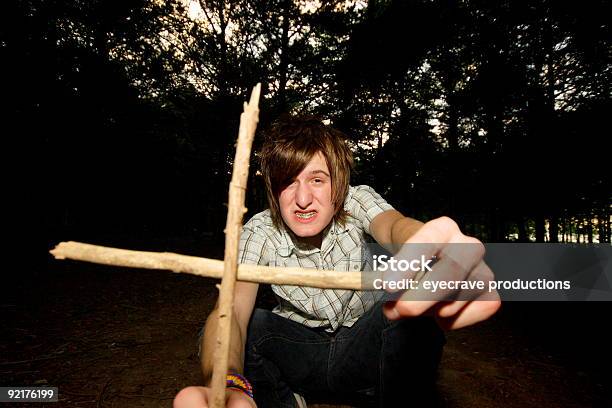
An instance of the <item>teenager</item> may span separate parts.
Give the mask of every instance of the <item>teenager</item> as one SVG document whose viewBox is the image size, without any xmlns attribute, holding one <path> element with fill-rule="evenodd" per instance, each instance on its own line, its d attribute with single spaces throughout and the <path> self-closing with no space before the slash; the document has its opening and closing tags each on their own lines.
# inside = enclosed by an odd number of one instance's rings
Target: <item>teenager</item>
<svg viewBox="0 0 612 408">
<path fill-rule="evenodd" d="M 444 342 L 443 330 L 457 329 L 486 319 L 496 312 L 500 305 L 496 292 L 470 300 L 442 301 L 433 297 L 418 301 L 384 301 L 380 292 L 325 289 L 286 285 L 271 285 L 279 303 L 273 311 L 254 308 L 258 287 L 256 283 L 236 282 L 228 376 L 227 403 L 228 408 L 251 407 L 288 407 L 305 406 L 304 399 L 385 407 L 430 406 L 435 396 L 435 380 Z M 239 262 L 277 267 L 295 266 L 325 270 L 358 271 L 362 269 L 363 251 L 369 238 L 394 252 L 412 243 L 427 243 L 432 255 L 443 261 L 449 244 L 468 243 L 467 249 L 453 259 L 454 279 L 492 278 L 492 273 L 483 261 L 483 246 L 477 239 L 465 236 L 453 220 L 443 217 L 425 223 L 403 216 L 369 186 L 349 186 L 352 156 L 343 133 L 312 118 L 288 117 L 277 122 L 267 134 L 261 153 L 261 171 L 265 181 L 269 208 L 253 217 L 244 225 L 239 245 Z M 218 308 L 208 316 L 201 344 L 201 357 L 205 383 L 210 383 Z M 174 406 L 178 408 L 207 407 L 210 396 L 209 387 L 187 387 L 176 396 Z"/>
</svg>

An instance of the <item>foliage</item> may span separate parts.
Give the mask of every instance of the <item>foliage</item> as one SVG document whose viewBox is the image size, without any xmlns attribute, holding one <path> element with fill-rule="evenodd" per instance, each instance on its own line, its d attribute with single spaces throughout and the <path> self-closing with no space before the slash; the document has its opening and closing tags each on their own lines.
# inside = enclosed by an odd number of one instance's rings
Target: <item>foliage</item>
<svg viewBox="0 0 612 408">
<path fill-rule="evenodd" d="M 241 104 L 254 82 L 264 83 L 261 129 L 282 112 L 317 114 L 348 134 L 358 163 L 354 182 L 369 182 L 403 212 L 422 219 L 449 214 L 486 240 L 526 239 L 530 229 L 539 241 L 580 229 L 585 237 L 609 240 L 611 197 L 607 155 L 601 123 L 610 111 L 611 57 L 608 1 L 589 0 L 578 6 L 550 0 L 514 2 L 477 0 L 447 1 L 222 0 L 32 1 L 9 3 L 1 40 L 9 117 L 18 124 L 36 163 L 59 174 L 73 176 L 65 186 L 41 185 L 40 193 L 56 197 L 46 210 L 50 235 L 91 232 L 158 234 L 222 231 L 227 183 Z M 264 204 L 260 181 L 253 171 L 250 208 L 260 210 Z"/>
</svg>

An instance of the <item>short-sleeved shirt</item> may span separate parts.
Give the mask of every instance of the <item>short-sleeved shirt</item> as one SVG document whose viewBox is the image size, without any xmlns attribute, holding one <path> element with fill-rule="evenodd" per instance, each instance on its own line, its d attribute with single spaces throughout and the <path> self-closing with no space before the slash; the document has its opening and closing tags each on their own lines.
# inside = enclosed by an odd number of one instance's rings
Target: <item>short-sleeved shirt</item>
<svg viewBox="0 0 612 408">
<path fill-rule="evenodd" d="M 370 224 L 375 217 L 385 211 L 394 209 L 385 200 L 370 187 L 362 185 L 349 188 L 344 207 L 348 214 L 346 223 L 342 225 L 334 221 L 325 229 L 321 249 L 310 246 L 305 247 L 294 241 L 293 235 L 284 228 L 279 229 L 274 226 L 269 209 L 261 212 L 252 217 L 244 226 L 240 238 L 239 263 L 263 265 L 274 267 L 297 267 L 327 270 L 359 272 L 364 269 L 364 255 L 365 245 L 371 235 Z M 357 319 L 374 305 L 381 296 L 381 292 L 367 291 L 327 289 L 288 285 L 270 285 L 280 304 L 272 312 L 310 327 L 320 327 L 332 332 L 341 326 L 352 326 Z"/>
</svg>

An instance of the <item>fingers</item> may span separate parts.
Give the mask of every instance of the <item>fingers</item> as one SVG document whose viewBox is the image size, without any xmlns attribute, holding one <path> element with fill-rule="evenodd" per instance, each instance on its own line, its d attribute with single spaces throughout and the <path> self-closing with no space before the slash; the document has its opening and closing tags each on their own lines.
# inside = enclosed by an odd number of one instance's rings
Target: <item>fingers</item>
<svg viewBox="0 0 612 408">
<path fill-rule="evenodd" d="M 173 404 L 173 408 L 208 408 L 208 395 L 210 390 L 206 387 L 192 386 L 182 389 L 175 397 Z"/>
<path fill-rule="evenodd" d="M 400 248 L 399 252 L 393 256 L 398 259 L 409 260 L 422 259 L 432 259 L 459 230 L 455 222 L 447 217 L 442 217 L 426 223 L 404 244 Z M 397 281 L 403 279 L 413 279 L 417 273 L 413 271 L 403 272 L 396 269 L 385 271 L 383 278 L 388 281 Z"/>
<path fill-rule="evenodd" d="M 430 306 L 430 302 L 422 301 L 386 301 L 383 306 L 383 312 L 387 319 L 392 320 L 397 320 L 401 318 L 411 317 L 415 317 L 423 314 Z"/>
<path fill-rule="evenodd" d="M 402 259 L 414 259 L 424 256 L 428 258 L 435 256 L 436 261 L 434 265 L 419 282 L 416 288 L 404 292 L 399 300 L 387 302 L 383 309 L 385 316 L 391 320 L 430 313 L 442 317 L 449 317 L 462 312 L 473 300 L 498 300 L 497 292 L 489 292 L 489 283 L 494 277 L 489 267 L 484 263 L 485 247 L 478 239 L 464 235 L 450 218 L 442 217 L 425 224 L 402 248 L 395 256 Z M 413 279 L 415 272 L 402 272 L 398 270 L 385 274 L 385 278 L 398 279 Z"/>
<path fill-rule="evenodd" d="M 211 390 L 208 387 L 192 386 L 182 389 L 176 396 L 173 403 L 173 408 L 208 408 Z M 254 400 L 241 391 L 233 388 L 226 388 L 226 406 L 229 408 L 257 408 Z"/>
<path fill-rule="evenodd" d="M 445 330 L 453 330 L 472 325 L 487 319 L 497 312 L 501 305 L 501 301 L 499 299 L 495 300 L 480 300 L 478 299 L 467 303 L 456 313 L 448 317 L 435 316 L 440 327 Z"/>
<path fill-rule="evenodd" d="M 440 317 L 448 317 L 452 316 L 456 314 L 463 308 L 467 305 L 468 301 L 466 300 L 459 300 L 461 301 L 456 301 L 446 304 L 439 309 L 437 315 Z"/>
<path fill-rule="evenodd" d="M 465 285 L 460 282 L 468 281 L 475 270 L 486 267 L 482 261 L 484 253 L 484 247 L 481 242 L 471 237 L 457 236 L 455 241 L 446 245 L 436 256 L 437 261 L 430 271 L 419 281 L 418 289 L 405 292 L 400 299 L 404 301 L 425 301 L 420 303 L 420 312 L 425 311 L 439 301 L 467 300 L 475 298 L 483 288 L 483 284 L 475 285 Z"/>
<path fill-rule="evenodd" d="M 425 243 L 444 244 L 450 242 L 451 238 L 460 232 L 458 225 L 451 219 L 447 217 L 440 217 L 424 224 L 406 243 Z"/>
<path fill-rule="evenodd" d="M 491 291 L 487 290 L 479 292 L 461 293 L 461 299 L 469 298 L 471 300 L 461 300 L 449 303 L 439 308 L 436 318 L 440 327 L 446 330 L 456 329 L 477 323 L 488 318 L 496 312 L 501 305 L 500 297 L 496 290 Z M 485 288 L 489 286 L 488 282 L 495 278 L 490 268 L 482 261 L 470 275 L 470 280 L 484 281 Z"/>
</svg>

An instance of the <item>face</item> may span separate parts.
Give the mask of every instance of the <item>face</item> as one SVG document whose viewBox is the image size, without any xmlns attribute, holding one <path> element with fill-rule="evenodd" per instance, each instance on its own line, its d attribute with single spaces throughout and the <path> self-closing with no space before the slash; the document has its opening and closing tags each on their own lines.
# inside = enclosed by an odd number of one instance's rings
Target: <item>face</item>
<svg viewBox="0 0 612 408">
<path fill-rule="evenodd" d="M 279 200 L 281 215 L 285 223 L 297 237 L 302 238 L 304 242 L 320 247 L 322 239 L 322 232 L 331 221 L 334 215 L 334 211 L 331 199 L 331 179 L 329 170 L 323 155 L 319 152 L 315 154 L 299 175 L 280 194 Z"/>
</svg>

